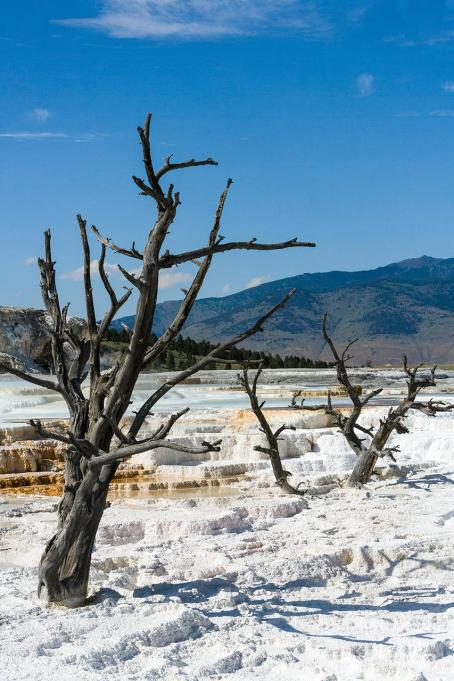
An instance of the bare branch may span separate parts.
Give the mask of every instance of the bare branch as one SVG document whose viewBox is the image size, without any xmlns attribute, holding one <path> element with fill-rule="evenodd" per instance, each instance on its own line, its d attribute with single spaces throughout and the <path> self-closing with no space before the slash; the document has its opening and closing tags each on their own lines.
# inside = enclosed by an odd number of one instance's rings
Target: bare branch
<svg viewBox="0 0 454 681">
<path fill-rule="evenodd" d="M 264 434 L 268 443 L 268 447 L 264 447 L 260 445 L 256 445 L 253 449 L 265 453 L 269 456 L 276 483 L 286 493 L 303 495 L 304 492 L 293 486 L 288 482 L 288 477 L 292 474 L 283 468 L 279 450 L 279 437 L 285 429 L 294 429 L 294 427 L 283 425 L 273 432 L 266 418 L 262 409 L 263 405 L 259 403 L 257 396 L 257 383 L 262 371 L 263 364 L 261 364 L 255 374 L 252 385 L 250 384 L 247 367 L 244 368 L 242 374 L 237 375 L 239 380 L 249 398 L 250 404 L 260 426 L 260 429 Z"/>
<path fill-rule="evenodd" d="M 151 113 L 147 113 L 143 129 L 139 126 L 137 129 L 140 139 L 142 147 L 144 165 L 148 180 L 151 186 L 155 189 L 160 190 L 158 181 L 155 174 L 151 154 L 150 135 Z"/>
<path fill-rule="evenodd" d="M 60 386 L 54 382 L 17 369 L 10 365 L 0 362 L 0 370 L 3 370 L 4 372 L 12 374 L 24 380 L 43 388 L 55 391 L 61 393 Z"/>
<path fill-rule="evenodd" d="M 111 303 L 110 308 L 106 313 L 99 327 L 98 332 L 100 339 L 102 339 L 118 311 L 127 301 L 132 293 L 132 289 L 126 289 L 126 293 L 119 299 L 118 299 L 106 273 L 104 265 L 106 253 L 106 246 L 103 242 L 102 246 L 100 258 L 98 262 L 98 268 L 101 280 L 110 298 Z"/>
<path fill-rule="evenodd" d="M 97 333 L 96 317 L 93 298 L 93 293 L 91 279 L 91 260 L 89 243 L 88 241 L 86 227 L 86 221 L 78 213 L 77 218 L 81 235 L 84 259 L 84 283 L 86 306 L 88 328 L 91 340 Z"/>
<path fill-rule="evenodd" d="M 245 360 L 214 356 L 213 359 L 217 364 L 224 364 L 228 366 L 235 365 L 242 366 L 240 367 L 246 366 L 251 367 L 260 364 L 261 360 L 260 359 L 254 360 L 256 359 L 249 359 Z M 226 352 L 228 353 L 228 349 Z"/>
<path fill-rule="evenodd" d="M 107 414 L 102 413 L 101 418 L 105 419 L 109 424 L 111 426 L 112 430 L 119 441 L 123 444 L 133 444 L 134 441 L 129 438 L 122 431 L 117 423 L 111 418 L 106 415 Z"/>
<path fill-rule="evenodd" d="M 91 229 L 100 243 L 117 253 L 140 260 L 144 259 L 143 258 L 143 254 L 136 250 L 134 242 L 131 249 L 126 249 L 119 246 L 112 242 L 112 240 L 102 235 L 100 231 L 92 224 Z"/>
<path fill-rule="evenodd" d="M 333 355 L 335 363 L 338 381 L 344 386 L 349 397 L 353 405 L 353 409 L 347 418 L 340 411 L 330 408 L 327 412 L 335 418 L 337 424 L 352 448 L 358 456 L 364 449 L 363 440 L 360 439 L 355 431 L 359 430 L 363 432 L 367 432 L 361 427 L 357 425 L 363 406 L 376 394 L 373 392 L 362 400 L 359 396 L 359 392 L 356 387 L 351 383 L 346 366 L 346 361 L 351 358 L 348 354 L 348 350 L 357 340 L 350 341 L 340 356 L 336 348 L 334 343 L 327 331 L 327 314 L 323 316 L 322 330 L 323 336 Z"/>
<path fill-rule="evenodd" d="M 159 264 L 162 269 L 168 268 L 188 262 L 193 262 L 208 255 L 212 255 L 235 250 L 245 250 L 268 251 L 285 249 L 290 248 L 313 248 L 317 245 L 313 242 L 301 242 L 296 238 L 284 242 L 264 244 L 266 243 L 258 243 L 253 239 L 243 242 L 231 242 L 223 243 L 219 242 L 213 245 L 177 254 L 171 254 L 168 250 L 160 257 Z M 96 227 L 92 226 L 91 228 L 99 241 L 115 252 L 135 259 L 142 260 L 144 255 L 136 249 L 134 245 L 131 249 L 124 248 L 116 244 L 110 239 L 102 235 Z"/>
<path fill-rule="evenodd" d="M 399 449 L 395 447 L 391 448 L 386 447 L 387 442 L 392 433 L 405 434 L 409 432 L 408 428 L 403 422 L 410 410 L 418 410 L 429 416 L 434 416 L 439 412 L 450 411 L 454 409 L 454 405 L 446 404 L 440 401 L 416 402 L 416 398 L 420 391 L 425 388 L 435 386 L 435 377 L 436 365 L 431 369 L 429 373 L 420 377 L 419 372 L 422 365 L 410 368 L 406 356 L 403 356 L 403 368 L 407 378 L 407 394 L 396 407 L 389 409 L 386 417 L 380 420 L 380 425 L 375 433 L 369 446 L 364 448 L 359 457 L 348 482 L 351 487 L 367 483 L 373 474 L 377 459 L 381 456 L 390 456 L 395 462 L 394 453 Z M 368 398 L 378 391 L 374 391 L 362 401 L 364 405 Z"/>
<path fill-rule="evenodd" d="M 347 355 L 348 349 L 355 343 L 357 339 L 349 342 L 340 356 L 332 340 L 327 331 L 327 320 L 328 316 L 326 313 L 323 318 L 322 330 L 324 339 L 328 345 L 334 357 L 336 367 L 338 380 L 346 389 L 348 395 L 356 408 L 360 409 L 361 405 L 361 401 L 355 388 L 351 383 L 347 371 L 345 362 L 352 358 Z"/>
<path fill-rule="evenodd" d="M 286 430 L 291 430 L 295 431 L 296 429 L 296 427 L 292 425 L 288 425 L 284 424 L 278 428 L 274 433 L 274 437 L 277 439 L 279 439 L 279 435 Z"/>
<path fill-rule="evenodd" d="M 135 176 L 132 176 L 133 181 L 140 190 L 143 195 L 147 195 L 153 198 L 161 209 L 166 210 L 169 206 L 169 200 L 165 196 L 146 184 L 143 180 Z"/>
<path fill-rule="evenodd" d="M 442 413 L 452 411 L 454 410 L 454 404 L 450 404 L 440 401 L 431 399 L 427 402 L 414 402 L 410 409 L 414 410 L 418 410 L 427 415 L 433 417 L 438 413 Z"/>
<path fill-rule="evenodd" d="M 88 463 L 88 467 L 92 470 L 113 462 L 128 458 L 136 454 L 162 447 L 185 453 L 195 454 L 199 454 L 211 452 L 219 452 L 222 440 L 218 440 L 212 443 L 203 441 L 201 447 L 192 447 L 173 442 L 169 440 L 161 439 L 157 440 L 148 440 L 135 444 L 119 448 L 109 453 L 102 453 L 98 456 L 92 457 Z"/>
<path fill-rule="evenodd" d="M 129 337 L 132 337 L 133 333 L 133 329 L 132 329 L 126 324 L 122 321 L 120 321 L 122 329 L 128 333 Z"/>
<path fill-rule="evenodd" d="M 372 399 L 380 394 L 383 390 L 383 388 L 378 388 L 365 395 L 365 397 L 361 399 L 362 405 L 364 406 Z"/>
<path fill-rule="evenodd" d="M 146 354 L 144 363 L 147 364 L 160 355 L 168 346 L 181 330 L 191 311 L 208 272 L 212 261 L 212 253 L 204 258 L 203 262 L 199 264 L 199 268 L 189 290 L 185 292 L 185 296 L 174 319 L 166 330 Z M 215 216 L 214 223 L 209 236 L 209 246 L 215 243 L 219 232 L 223 210 L 232 181 L 229 179 L 225 188 L 219 200 Z"/>
<path fill-rule="evenodd" d="M 117 266 L 120 271 L 127 280 L 140 291 L 143 290 L 144 286 L 143 282 L 137 277 L 123 268 L 122 266 L 118 264 Z"/>
<path fill-rule="evenodd" d="M 176 170 L 185 168 L 210 165 L 213 166 L 217 166 L 219 162 L 217 162 L 210 157 L 204 160 L 196 161 L 198 160 L 192 159 L 177 163 L 171 163 L 172 154 L 165 159 L 165 163 L 161 169 L 156 173 L 156 178 L 158 182 L 166 173 Z"/>
<path fill-rule="evenodd" d="M 295 238 L 285 242 L 265 244 L 256 242 L 254 239 L 246 242 L 235 242 L 221 243 L 174 255 L 167 252 L 160 258 L 159 262 L 160 268 L 168 268 L 206 256 L 233 250 L 247 250 L 268 251 L 302 247 L 314 248 L 316 244 L 312 242 L 300 242 Z"/>
<path fill-rule="evenodd" d="M 193 365 L 177 374 L 162 385 L 146 400 L 137 413 L 129 431 L 135 436 L 138 433 L 142 425 L 153 406 L 157 402 L 170 390 L 176 385 L 197 372 L 216 358 L 218 354 L 242 342 L 256 333 L 262 330 L 263 324 L 281 308 L 286 305 L 288 301 L 295 293 L 297 289 L 293 289 L 271 308 L 248 329 L 237 336 L 221 344 Z"/>
<path fill-rule="evenodd" d="M 291 408 L 309 411 L 326 411 L 331 408 L 330 399 L 330 393 L 328 390 L 328 404 L 324 404 L 308 405 L 305 404 L 305 398 L 302 398 L 299 404 L 297 402 L 297 398 L 301 397 L 304 391 L 297 391 L 293 394 L 290 406 Z"/>
<path fill-rule="evenodd" d="M 186 407 L 186 408 L 170 416 L 166 423 L 162 424 L 150 437 L 150 439 L 157 440 L 164 439 L 169 433 L 176 421 L 180 419 L 184 415 L 190 411 L 190 407 Z"/>
<path fill-rule="evenodd" d="M 37 434 L 44 439 L 52 439 L 63 443 L 68 445 L 72 445 L 72 441 L 69 435 L 64 436 L 57 432 L 51 431 L 44 429 L 40 420 L 35 420 L 31 419 L 29 422 L 34 429 Z"/>
<path fill-rule="evenodd" d="M 103 284 L 109 296 L 111 301 L 111 305 L 114 306 L 117 304 L 117 297 L 114 290 L 111 285 L 108 277 L 105 270 L 106 246 L 103 242 L 101 248 L 101 253 L 100 257 L 98 261 L 98 271 Z"/>
</svg>

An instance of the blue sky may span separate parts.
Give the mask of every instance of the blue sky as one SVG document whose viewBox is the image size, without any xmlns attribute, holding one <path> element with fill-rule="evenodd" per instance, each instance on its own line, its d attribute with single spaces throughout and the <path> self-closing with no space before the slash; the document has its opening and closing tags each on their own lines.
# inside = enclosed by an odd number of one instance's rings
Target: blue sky
<svg viewBox="0 0 454 681">
<path fill-rule="evenodd" d="M 219 168 L 193 169 L 174 175 L 183 202 L 171 236 L 173 251 L 204 245 L 218 197 L 228 176 L 234 179 L 222 231 L 228 239 L 280 240 L 295 236 L 318 242 L 317 249 L 264 254 L 217 255 L 203 295 L 225 295 L 255 283 L 306 272 L 336 269 L 365 269 L 424 254 L 441 257 L 454 257 L 454 1 L 375 1 L 337 2 L 326 0 L 161 0 L 31 1 L 3 4 L 0 34 L 0 175 L 2 250 L 0 305 L 39 306 L 40 300 L 34 258 L 41 252 L 42 229 L 52 227 L 62 300 L 73 300 L 73 314 L 82 312 L 79 239 L 74 215 L 79 212 L 117 242 L 142 244 L 153 218 L 152 205 L 138 194 L 129 176 L 142 172 L 135 129 L 149 109 L 153 113 L 155 158 L 174 153 L 176 158 L 213 156 L 220 162 Z M 167 275 L 160 298 L 176 298 L 192 271 L 191 264 Z M 112 267 L 112 280 L 119 288 L 123 283 Z"/>
</svg>

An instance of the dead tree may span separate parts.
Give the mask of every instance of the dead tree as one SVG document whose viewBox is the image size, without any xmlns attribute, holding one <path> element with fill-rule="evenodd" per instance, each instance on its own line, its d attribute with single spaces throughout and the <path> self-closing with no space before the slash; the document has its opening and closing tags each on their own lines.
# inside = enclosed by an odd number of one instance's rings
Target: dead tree
<svg viewBox="0 0 454 681">
<path fill-rule="evenodd" d="M 358 458 L 353 470 L 348 480 L 348 486 L 359 486 L 368 482 L 373 474 L 377 462 L 380 457 L 388 456 L 395 462 L 395 455 L 399 450 L 399 446 L 387 447 L 387 443 L 392 433 L 405 434 L 409 432 L 404 422 L 409 410 L 418 410 L 429 416 L 434 416 L 438 413 L 453 410 L 454 406 L 440 401 L 417 402 L 416 398 L 423 389 L 435 386 L 435 365 L 428 373 L 420 374 L 421 364 L 413 368 L 408 367 L 407 358 L 403 356 L 403 367 L 406 377 L 407 389 L 406 394 L 397 406 L 390 408 L 384 418 L 380 419 L 378 429 L 367 428 L 359 423 L 363 408 L 375 397 L 381 393 L 383 388 L 375 389 L 363 396 L 359 395 L 358 386 L 351 384 L 346 364 L 353 357 L 348 352 L 357 339 L 348 343 L 340 355 L 327 331 L 327 314 L 323 320 L 323 336 L 332 353 L 339 383 L 343 386 L 353 406 L 348 415 L 344 415 L 341 410 L 333 408 L 330 392 L 327 405 L 313 407 L 313 409 L 322 409 L 332 417 Z M 304 405 L 304 400 L 299 406 L 293 398 L 292 407 L 307 409 Z"/>
<path fill-rule="evenodd" d="M 289 483 L 288 479 L 292 474 L 284 469 L 282 463 L 279 451 L 279 442 L 281 434 L 286 430 L 295 430 L 295 426 L 283 424 L 275 430 L 272 429 L 263 411 L 265 401 L 259 402 L 257 395 L 257 386 L 263 367 L 263 363 L 260 363 L 253 378 L 252 384 L 250 383 L 247 364 L 243 369 L 243 373 L 238 375 L 239 380 L 249 398 L 252 410 L 256 417 L 260 425 L 260 430 L 265 436 L 268 446 L 264 447 L 260 445 L 255 445 L 254 450 L 267 454 L 270 460 L 276 484 L 286 493 L 301 495 L 306 493 L 298 487 L 294 487 Z"/>
<path fill-rule="evenodd" d="M 156 219 L 140 252 L 134 242 L 130 248 L 118 246 L 92 226 L 92 230 L 102 245 L 98 264 L 99 275 L 110 300 L 110 307 L 99 323 L 95 309 L 92 290 L 91 254 L 86 221 L 78 216 L 83 253 L 86 314 L 86 332 L 78 335 L 68 325 L 68 305 L 61 307 L 56 284 L 55 264 L 52 256 L 50 231 L 45 232 L 45 253 L 39 263 L 42 297 L 51 322 L 51 337 L 54 377 L 46 379 L 6 366 L 1 367 L 25 380 L 61 394 L 71 415 L 67 436 L 46 431 L 38 421 L 33 424 L 41 437 L 63 440 L 68 446 L 64 471 L 64 492 L 59 506 L 57 530 L 45 548 L 39 567 L 38 592 L 50 602 L 60 602 L 75 606 L 86 601 L 92 551 L 98 527 L 105 508 L 109 485 L 120 463 L 135 454 L 159 447 L 165 447 L 188 453 L 218 451 L 220 442 L 203 442 L 200 447 L 187 447 L 168 439 L 172 426 L 187 410 L 174 414 L 151 435 L 139 439 L 140 431 L 153 406 L 174 386 L 215 360 L 222 361 L 224 353 L 262 329 L 263 325 L 291 297 L 292 291 L 241 334 L 223 343 L 189 368 L 178 373 L 157 388 L 135 414 L 127 430 L 122 430 L 120 423 L 131 401 L 131 396 L 140 372 L 151 362 L 164 353 L 172 341 L 180 332 L 195 302 L 216 253 L 235 250 L 271 250 L 315 246 L 295 239 L 281 243 L 261 244 L 254 238 L 248 241 L 225 243 L 220 233 L 221 219 L 231 180 L 220 197 L 207 244 L 192 251 L 173 254 L 163 248 L 180 203 L 180 197 L 172 183 L 164 189 L 162 182 L 170 172 L 192 167 L 218 165 L 212 158 L 198 161 L 194 159 L 178 163 L 168 157 L 158 171 L 153 165 L 150 138 L 151 115 L 147 115 L 144 126 L 138 128 L 146 179 L 132 178 L 142 195 L 152 200 L 156 209 Z M 174 319 L 158 339 L 150 346 L 150 335 L 155 314 L 160 273 L 162 269 L 193 262 L 197 273 L 184 295 Z M 107 371 L 101 372 L 101 343 L 114 317 L 130 297 L 133 290 L 137 296 L 135 322 L 127 349 L 119 361 Z M 141 263 L 140 275 L 118 266 L 131 288 L 118 298 L 107 277 L 105 262 L 107 248 Z M 88 376 L 89 394 L 85 395 L 81 386 Z M 71 355 L 66 351 L 68 344 L 72 349 Z"/>
</svg>

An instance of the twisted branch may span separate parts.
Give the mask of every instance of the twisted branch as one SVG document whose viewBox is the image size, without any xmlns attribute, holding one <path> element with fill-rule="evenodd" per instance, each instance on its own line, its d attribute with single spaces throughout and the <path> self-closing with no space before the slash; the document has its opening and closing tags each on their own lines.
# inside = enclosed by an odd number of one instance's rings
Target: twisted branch
<svg viewBox="0 0 454 681">
<path fill-rule="evenodd" d="M 264 434 L 268 443 L 268 447 L 257 445 L 253 449 L 267 454 L 270 459 L 276 483 L 283 491 L 292 494 L 302 495 L 306 492 L 299 490 L 299 486 L 294 487 L 289 483 L 288 479 L 292 474 L 288 471 L 284 470 L 279 451 L 279 436 L 286 430 L 295 430 L 294 426 L 283 424 L 275 431 L 273 431 L 266 418 L 263 411 L 264 402 L 260 403 L 257 396 L 257 384 L 263 369 L 263 363 L 261 363 L 258 368 L 254 376 L 252 386 L 251 385 L 249 379 L 247 366 L 243 368 L 243 373 L 238 375 L 239 381 L 249 398 L 252 410 L 256 417 L 260 425 L 260 429 Z"/>
</svg>

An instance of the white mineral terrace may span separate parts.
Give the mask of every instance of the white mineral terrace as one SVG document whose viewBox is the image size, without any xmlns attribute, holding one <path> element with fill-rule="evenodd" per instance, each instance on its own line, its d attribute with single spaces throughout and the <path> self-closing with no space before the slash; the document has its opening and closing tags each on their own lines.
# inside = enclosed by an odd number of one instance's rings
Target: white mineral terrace
<svg viewBox="0 0 454 681">
<path fill-rule="evenodd" d="M 292 424 L 296 429 L 284 432 L 280 452 L 293 481 L 309 491 L 304 498 L 284 496 L 274 484 L 267 457 L 253 450 L 262 437 L 231 372 L 204 372 L 198 385 L 184 385 L 172 391 L 145 427 L 151 430 L 165 414 L 189 405 L 192 411 L 174 427 L 173 438 L 192 443 L 222 438 L 222 452 L 192 457 L 165 448 L 142 454 L 125 464 L 102 521 L 93 556 L 90 606 L 78 609 L 48 608 L 35 597 L 38 557 L 55 526 L 56 497 L 0 493 L 0 678 L 9 681 L 97 681 L 197 681 L 201 680 L 282 681 L 450 681 L 454 676 L 454 414 L 443 414 L 431 419 L 418 412 L 408 418 L 409 435 L 394 436 L 391 444 L 400 444 L 397 464 L 383 460 L 379 477 L 360 491 L 340 487 L 356 458 L 325 414 L 284 409 L 295 389 L 304 390 L 308 404 L 324 402 L 327 388 L 336 385 L 333 371 L 266 371 L 261 390 L 273 425 Z M 0 470 L 10 475 L 17 471 L 47 471 L 61 467 L 59 447 L 35 441 L 27 420 L 32 417 L 62 419 L 67 415 L 60 401 L 17 380 L 0 375 Z M 355 370 L 355 382 L 366 387 L 386 386 L 379 401 L 364 413 L 363 424 L 375 423 L 405 389 L 401 371 Z M 454 372 L 440 372 L 437 388 L 430 395 L 454 402 Z M 142 376 L 132 406 L 133 410 L 163 376 Z"/>
</svg>

